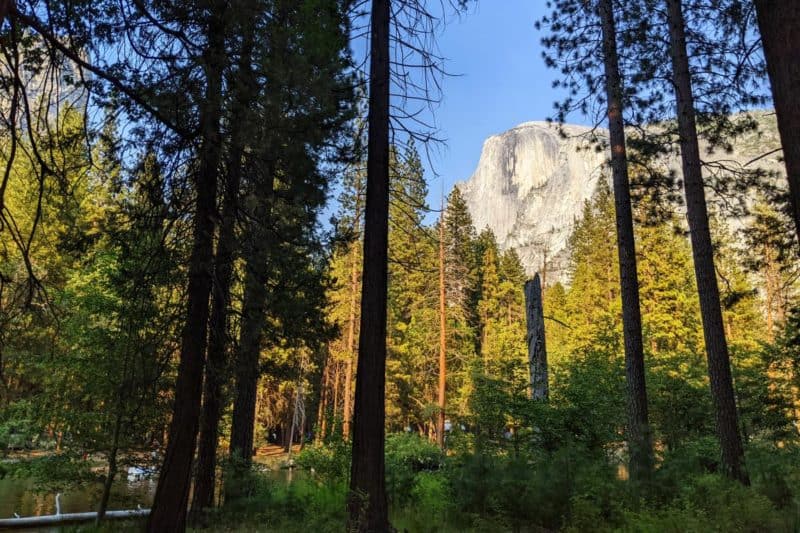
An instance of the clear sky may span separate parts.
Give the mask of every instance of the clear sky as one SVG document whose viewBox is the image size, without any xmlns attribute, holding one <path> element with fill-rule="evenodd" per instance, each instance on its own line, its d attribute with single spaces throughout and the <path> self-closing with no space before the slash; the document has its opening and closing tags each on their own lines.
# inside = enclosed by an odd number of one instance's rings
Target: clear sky
<svg viewBox="0 0 800 533">
<path fill-rule="evenodd" d="M 558 96 L 551 84 L 557 73 L 545 67 L 541 55 L 540 34 L 533 25 L 546 11 L 544 0 L 481 0 L 465 14 L 449 20 L 438 40 L 441 54 L 448 59 L 446 67 L 449 72 L 461 76 L 444 79 L 443 100 L 434 114 L 441 134 L 447 141 L 447 146 L 432 155 L 431 161 L 439 177 L 428 171 L 431 207 L 437 208 L 443 183 L 446 194 L 455 182 L 467 179 L 477 167 L 483 142 L 487 137 L 507 130 L 523 122 L 544 119 L 553 114 L 553 103 Z"/>
<path fill-rule="evenodd" d="M 535 24 L 547 11 L 544 0 L 477 0 L 466 13 L 454 15 L 451 9 L 445 24 L 437 38 L 439 52 L 446 60 L 444 67 L 452 76 L 444 78 L 442 84 L 442 100 L 433 112 L 438 135 L 445 140 L 445 145 L 432 145 L 427 158 L 423 148 L 418 145 L 425 167 L 429 190 L 428 204 L 433 210 L 426 219 L 431 223 L 437 216 L 442 192 L 448 194 L 456 182 L 468 180 L 477 166 L 483 143 L 489 136 L 503 132 L 523 122 L 543 120 L 552 115 L 558 94 L 551 84 L 558 72 L 545 67 L 540 43 L 541 33 L 534 28 Z M 362 59 L 368 43 L 363 37 L 353 43 L 355 56 Z M 337 202 L 333 201 L 322 217 L 325 222 L 338 208 Z M 338 191 L 331 194 L 335 200 Z"/>
</svg>

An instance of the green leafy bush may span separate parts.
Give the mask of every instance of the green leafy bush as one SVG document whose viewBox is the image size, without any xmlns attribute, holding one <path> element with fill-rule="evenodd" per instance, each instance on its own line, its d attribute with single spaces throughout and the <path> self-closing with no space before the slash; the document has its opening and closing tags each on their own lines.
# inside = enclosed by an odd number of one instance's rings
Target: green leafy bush
<svg viewBox="0 0 800 533">
<path fill-rule="evenodd" d="M 330 443 L 305 447 L 296 458 L 296 464 L 325 482 L 337 483 L 346 482 L 349 478 L 351 459 L 351 448 L 349 442 L 334 441 Z"/>
<path fill-rule="evenodd" d="M 434 444 L 414 434 L 396 433 L 387 436 L 385 453 L 386 467 L 386 479 L 387 491 L 390 502 L 396 505 L 403 505 L 410 501 L 418 474 L 425 471 L 435 471 L 441 468 L 444 462 L 444 456 L 441 450 Z"/>
<path fill-rule="evenodd" d="M 623 530 L 634 532 L 753 532 L 788 532 L 794 530 L 792 524 L 774 508 L 768 498 L 759 494 L 753 489 L 717 475 L 708 474 L 691 479 L 672 504 L 663 509 L 653 508 L 628 513 L 626 524 Z"/>
</svg>

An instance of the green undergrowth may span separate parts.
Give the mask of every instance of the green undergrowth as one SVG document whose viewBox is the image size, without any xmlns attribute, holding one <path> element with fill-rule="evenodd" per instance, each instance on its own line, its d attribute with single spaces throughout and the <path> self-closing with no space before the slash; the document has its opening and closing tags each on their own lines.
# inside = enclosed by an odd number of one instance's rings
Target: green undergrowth
<svg viewBox="0 0 800 533">
<path fill-rule="evenodd" d="M 715 473 L 717 450 L 708 440 L 688 443 L 682 449 L 662 454 L 657 470 L 649 484 L 634 486 L 621 478 L 618 459 L 610 455 L 594 453 L 575 445 L 548 452 L 486 451 L 482 453 L 460 453 L 444 456 L 428 442 L 410 435 L 394 435 L 387 438 L 386 459 L 387 493 L 390 503 L 392 524 L 398 531 L 419 532 L 503 531 L 518 532 L 560 531 L 681 532 L 790 532 L 800 530 L 800 456 L 796 448 L 752 445 L 748 451 L 748 466 L 752 482 L 748 488 Z M 306 448 L 297 459 L 302 469 L 291 482 L 258 472 L 248 481 L 253 488 L 247 497 L 231 501 L 212 515 L 209 529 L 213 531 L 342 531 L 346 522 L 345 506 L 349 450 L 342 444 Z"/>
</svg>

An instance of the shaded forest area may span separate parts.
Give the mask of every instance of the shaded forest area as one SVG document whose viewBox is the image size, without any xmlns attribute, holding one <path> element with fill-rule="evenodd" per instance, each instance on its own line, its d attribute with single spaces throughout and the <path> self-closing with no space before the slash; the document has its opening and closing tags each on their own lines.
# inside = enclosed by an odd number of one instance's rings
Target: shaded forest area
<svg viewBox="0 0 800 533">
<path fill-rule="evenodd" d="M 214 531 L 796 531 L 800 526 L 800 98 L 800 4 L 791 0 L 552 0 L 537 27 L 560 95 L 552 121 L 580 120 L 599 127 L 586 145 L 609 155 L 605 174 L 569 240 L 568 284 L 549 279 L 546 260 L 532 282 L 514 250 L 502 250 L 490 229 L 476 228 L 458 187 L 432 207 L 422 160 L 440 140 L 427 117 L 440 98 L 445 66 L 435 41 L 447 18 L 470 10 L 474 2 L 411 0 L 0 0 L 0 454 L 0 477 L 37 480 L 54 490 L 99 483 L 96 524 L 81 530 Z M 114 484 L 133 469 L 152 474 L 155 487 L 147 520 L 104 524 Z M 737 142 L 749 142 L 762 154 L 744 165 L 728 158 Z M 781 172 L 764 170 L 767 158 L 779 161 Z M 279 459 L 264 460 L 263 449 L 278 450 Z M 327 222 L 334 197 L 339 211 Z"/>
</svg>

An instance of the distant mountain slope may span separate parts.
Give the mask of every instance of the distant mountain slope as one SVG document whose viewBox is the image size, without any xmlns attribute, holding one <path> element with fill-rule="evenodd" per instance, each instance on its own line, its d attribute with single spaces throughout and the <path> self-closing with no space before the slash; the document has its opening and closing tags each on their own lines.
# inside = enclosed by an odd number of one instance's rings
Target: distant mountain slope
<svg viewBox="0 0 800 533">
<path fill-rule="evenodd" d="M 515 248 L 529 274 L 542 270 L 547 261 L 547 284 L 569 281 L 566 269 L 568 262 L 567 243 L 575 222 L 581 215 L 584 202 L 592 197 L 601 178 L 610 179 L 606 152 L 598 153 L 588 140 L 589 128 L 572 125 L 563 126 L 568 138 L 560 136 L 556 126 L 545 122 L 528 122 L 486 140 L 476 171 L 467 181 L 457 184 L 464 196 L 478 231 L 488 226 L 495 234 L 501 249 Z M 761 132 L 747 135 L 737 142 L 733 153 L 706 155 L 707 160 L 728 160 L 743 165 L 780 146 L 774 116 L 766 113 L 760 113 Z M 783 174 L 780 153 L 773 153 L 750 164 Z M 678 156 L 666 162 L 670 168 L 679 171 Z M 595 135 L 606 136 L 605 130 L 596 130 Z"/>
</svg>

